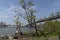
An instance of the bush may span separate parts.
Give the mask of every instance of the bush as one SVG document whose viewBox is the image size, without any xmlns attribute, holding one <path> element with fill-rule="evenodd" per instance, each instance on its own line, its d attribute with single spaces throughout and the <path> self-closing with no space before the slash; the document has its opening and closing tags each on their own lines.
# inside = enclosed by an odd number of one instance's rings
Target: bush
<svg viewBox="0 0 60 40">
<path fill-rule="evenodd" d="M 38 30 L 38 31 L 33 34 L 33 36 L 40 37 L 38 36 L 43 36 L 44 35 L 43 31 Z"/>
</svg>

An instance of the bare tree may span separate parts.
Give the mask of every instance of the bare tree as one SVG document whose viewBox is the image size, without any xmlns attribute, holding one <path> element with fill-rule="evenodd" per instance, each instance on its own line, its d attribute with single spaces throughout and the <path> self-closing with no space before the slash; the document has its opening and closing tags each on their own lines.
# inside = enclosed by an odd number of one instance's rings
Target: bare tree
<svg viewBox="0 0 60 40">
<path fill-rule="evenodd" d="M 17 35 L 18 34 L 20 34 L 21 30 L 20 29 L 21 23 L 18 16 L 14 16 L 14 20 L 16 24 L 16 28 L 17 26 L 16 31 L 18 31 Z"/>
<path fill-rule="evenodd" d="M 37 11 L 33 9 L 34 4 L 30 1 L 26 2 L 25 0 L 20 0 L 20 4 L 21 4 L 22 9 L 21 9 L 16 10 L 15 12 L 19 14 L 17 15 L 19 15 L 24 18 L 24 19 L 28 21 L 28 23 L 31 24 L 30 26 L 31 28 L 32 26 L 31 22 L 32 23 L 36 22 L 35 21 L 36 15 L 33 14 Z M 36 26 L 36 24 L 34 24 L 35 26 L 34 25 L 35 29 L 37 29 Z M 22 13 L 21 11 L 23 9 Z"/>
</svg>

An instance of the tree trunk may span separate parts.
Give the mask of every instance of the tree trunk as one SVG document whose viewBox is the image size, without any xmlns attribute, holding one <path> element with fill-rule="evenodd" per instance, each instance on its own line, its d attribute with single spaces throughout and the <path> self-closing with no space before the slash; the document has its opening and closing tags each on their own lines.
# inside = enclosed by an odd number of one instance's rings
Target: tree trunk
<svg viewBox="0 0 60 40">
<path fill-rule="evenodd" d="M 34 17 L 34 21 L 35 25 L 34 23 L 36 31 L 37 33 L 37 27 L 36 26 L 35 19 Z"/>
</svg>

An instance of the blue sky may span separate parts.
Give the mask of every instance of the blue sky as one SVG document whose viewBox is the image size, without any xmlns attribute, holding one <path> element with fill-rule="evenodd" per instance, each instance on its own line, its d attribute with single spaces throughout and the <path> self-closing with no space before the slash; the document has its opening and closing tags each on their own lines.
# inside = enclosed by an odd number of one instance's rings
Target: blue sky
<svg viewBox="0 0 60 40">
<path fill-rule="evenodd" d="M 34 14 L 38 17 L 36 18 L 42 18 L 46 16 L 47 17 L 52 13 L 59 11 L 60 11 L 60 0 L 33 0 L 31 1 L 35 4 L 34 8 L 38 11 Z M 8 24 L 15 24 L 13 20 L 14 15 L 16 15 L 16 13 L 14 13 L 12 9 L 17 8 L 21 8 L 20 3 L 19 5 L 19 0 L 0 0 L 0 23 L 2 21 L 7 23 Z M 25 24 L 23 25 L 27 24 L 27 21 L 22 18 L 21 19 L 20 21 L 23 23 Z"/>
</svg>

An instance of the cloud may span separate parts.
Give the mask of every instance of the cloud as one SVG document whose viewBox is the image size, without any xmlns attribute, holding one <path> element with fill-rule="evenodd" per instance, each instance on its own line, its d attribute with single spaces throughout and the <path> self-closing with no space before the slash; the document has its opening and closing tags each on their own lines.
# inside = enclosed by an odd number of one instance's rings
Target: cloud
<svg viewBox="0 0 60 40">
<path fill-rule="evenodd" d="M 36 9 L 38 7 L 35 6 L 33 6 L 28 9 Z"/>
<path fill-rule="evenodd" d="M 11 3 L 10 5 L 9 3 L 10 7 L 8 8 L 0 8 L 0 20 L 6 19 L 6 20 L 10 19 L 15 15 L 13 14 L 17 14 L 12 11 L 11 10 L 17 7 L 15 6 Z"/>
<path fill-rule="evenodd" d="M 17 14 L 13 12 L 15 11 L 12 9 L 18 8 L 18 7 L 11 3 L 9 5 L 11 6 L 8 8 L 0 8 L 0 13 L 4 13 L 11 14 Z"/>
<path fill-rule="evenodd" d="M 52 6 L 60 6 L 60 3 L 53 3 Z"/>
<path fill-rule="evenodd" d="M 0 19 L 9 18 L 11 16 L 5 15 L 0 15 Z"/>
<path fill-rule="evenodd" d="M 21 9 L 21 11 L 23 11 L 23 9 L 21 7 L 15 6 L 14 4 L 10 3 L 9 5 L 11 6 L 9 8 L 4 8 L 2 7 L 2 8 L 0 8 L 0 21 L 3 21 L 4 22 L 4 21 L 11 24 L 14 24 L 13 17 L 14 17 L 14 15 L 16 15 L 16 13 L 14 12 L 15 11 L 15 9 Z M 22 22 L 24 22 L 22 21 Z M 22 20 L 22 19 L 21 19 Z"/>
<path fill-rule="evenodd" d="M 15 6 L 11 3 L 10 4 L 10 8 L 8 10 L 10 11 L 15 8 L 17 7 Z"/>
</svg>

